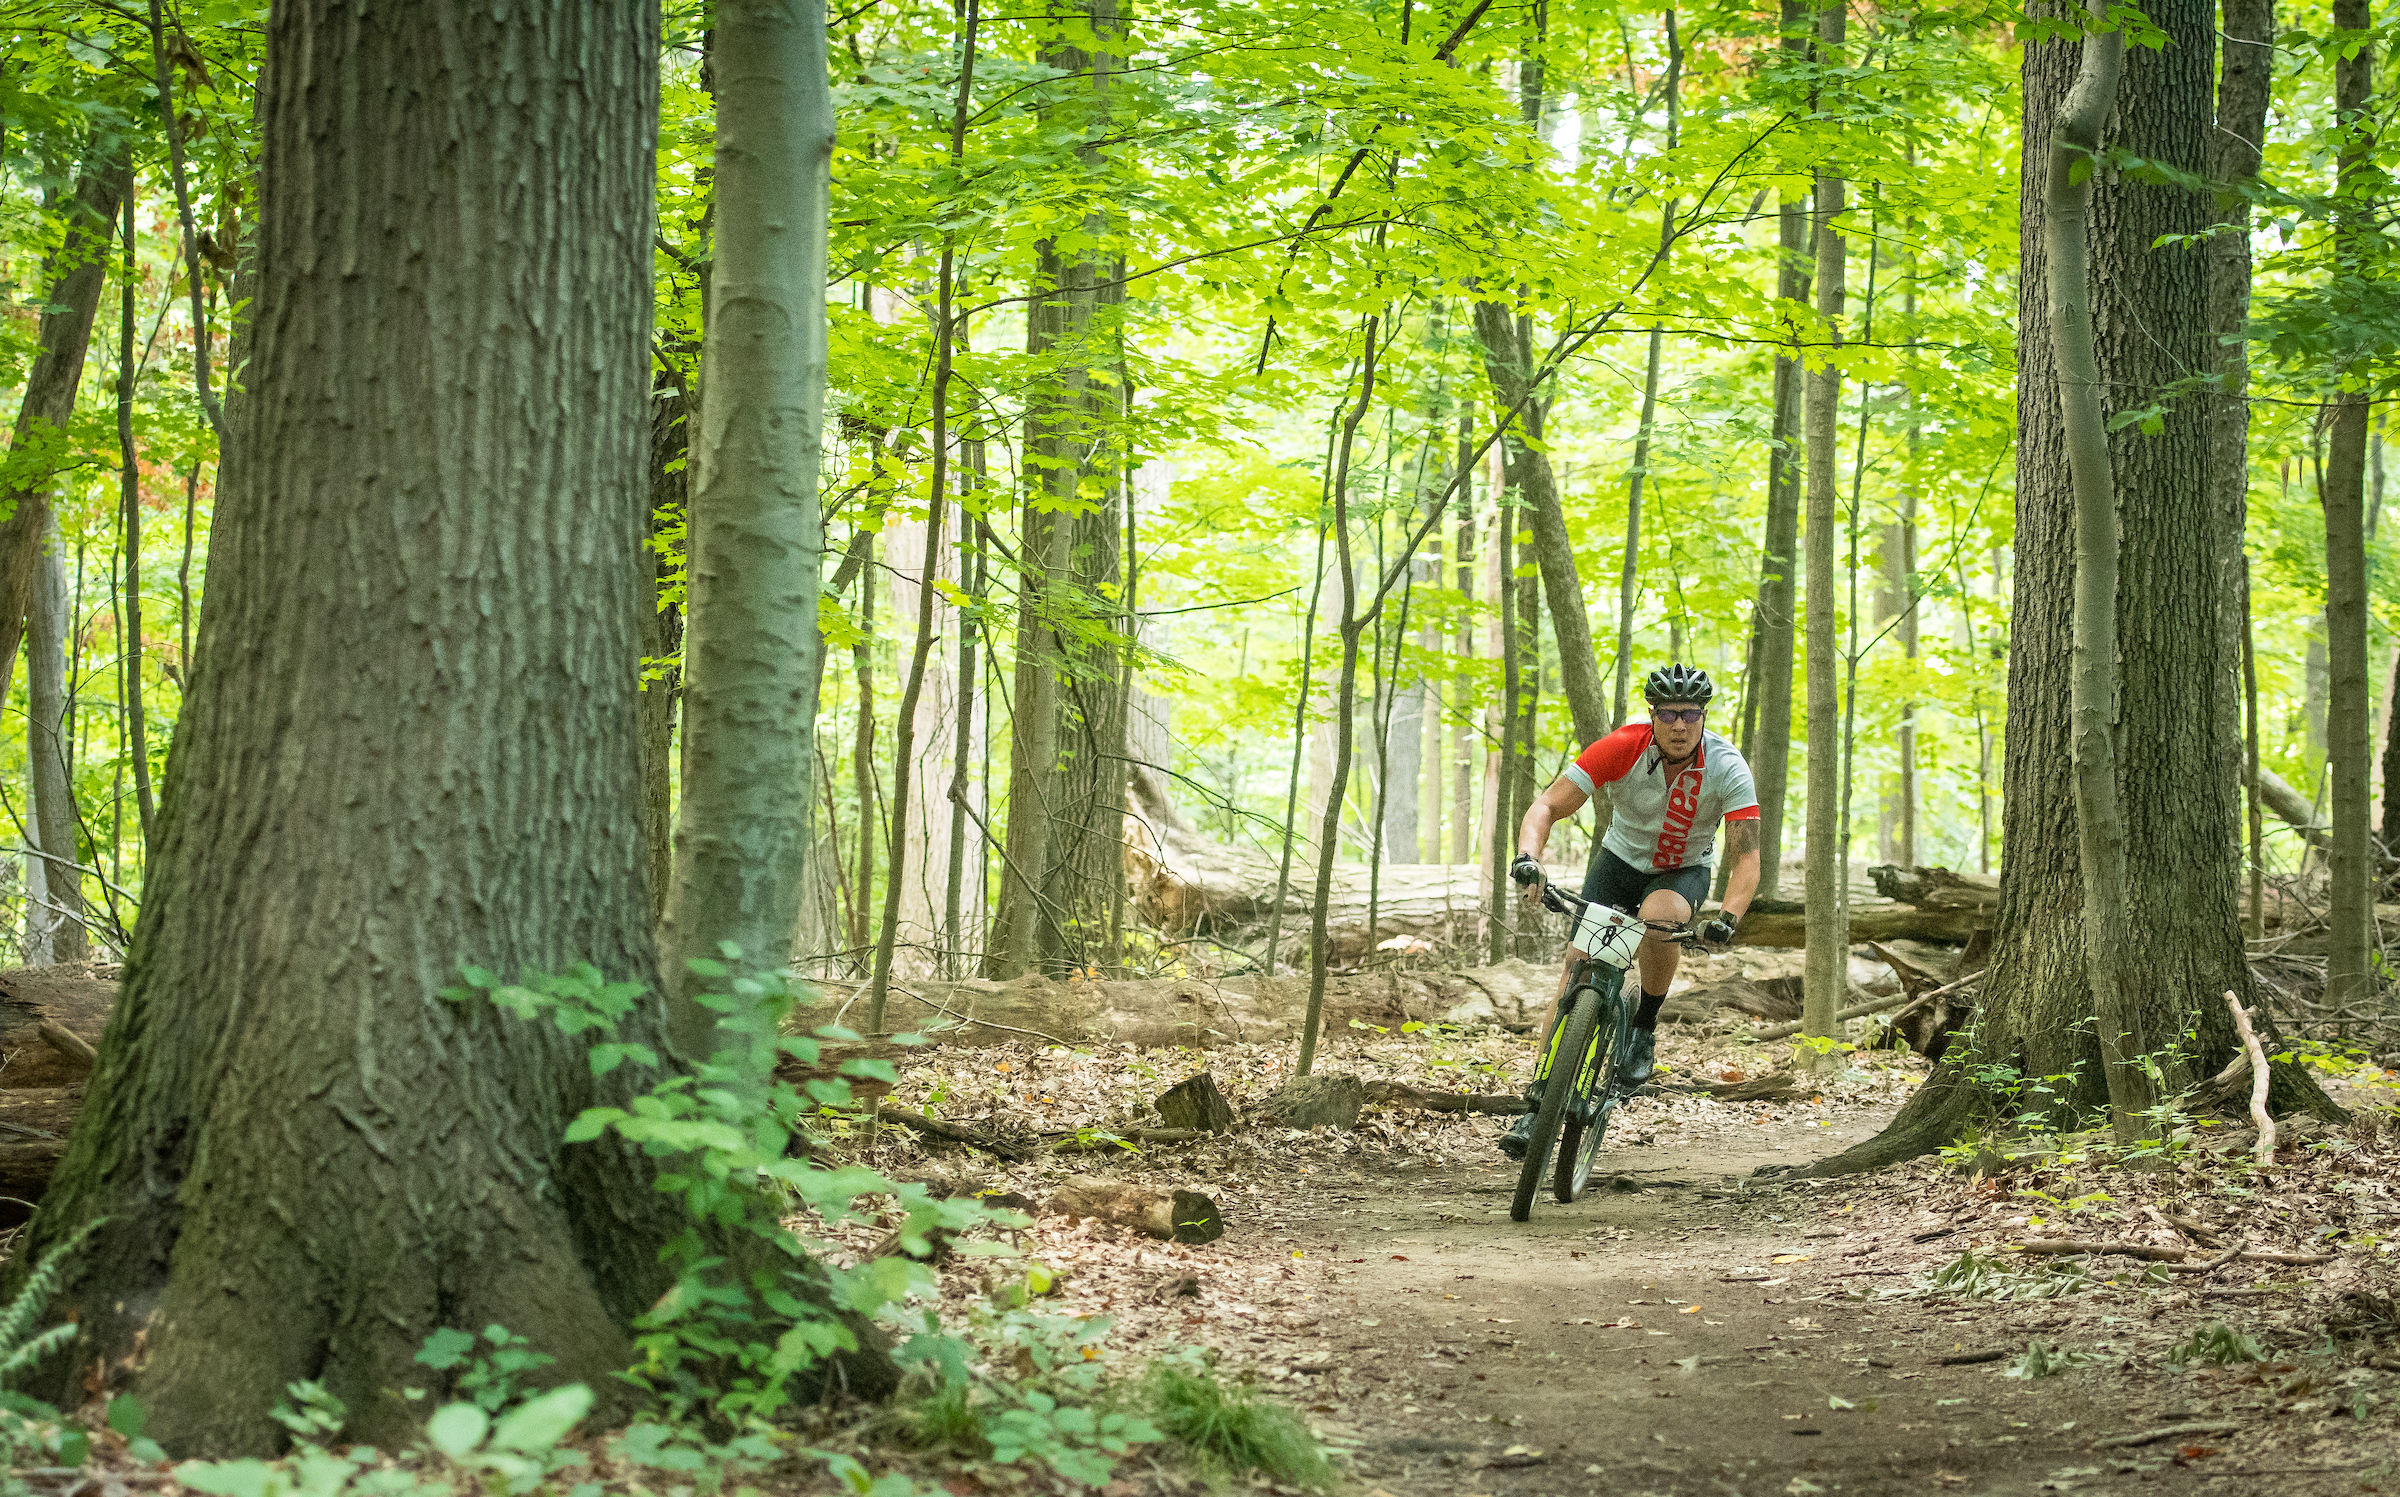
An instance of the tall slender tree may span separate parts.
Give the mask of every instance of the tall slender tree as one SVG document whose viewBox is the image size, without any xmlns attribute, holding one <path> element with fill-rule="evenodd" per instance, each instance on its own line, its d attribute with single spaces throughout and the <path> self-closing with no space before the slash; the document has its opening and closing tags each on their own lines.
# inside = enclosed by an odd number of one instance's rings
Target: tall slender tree
<svg viewBox="0 0 2400 1497">
<path fill-rule="evenodd" d="M 1820 169 L 1815 182 L 1815 296 L 1829 343 L 1806 373 L 1806 441 L 1808 810 L 1805 887 L 1807 933 L 1801 1033 L 1822 1038 L 1834 1034 L 1834 1015 L 1847 991 L 1848 930 L 1843 898 L 1847 875 L 1847 829 L 1841 823 L 1843 799 L 1838 682 L 1842 659 L 1838 645 L 1834 555 L 1838 537 L 1837 430 L 1841 374 L 1837 360 L 1846 298 L 1846 241 L 1836 221 L 1845 208 L 1846 183 L 1836 174 Z M 1837 66 L 1846 42 L 1846 11 L 1838 2 L 1818 12 L 1819 62 Z"/>
<path fill-rule="evenodd" d="M 2331 394 L 2324 420 L 2325 454 L 2321 491 L 2326 533 L 2326 623 L 2329 675 L 2327 730 L 2332 832 L 2329 872 L 2328 1000 L 2345 1004 L 2368 996 L 2374 983 L 2369 954 L 2378 944 L 2373 906 L 2372 761 L 2365 494 L 2370 403 L 2362 382 L 2350 377 Z M 2373 89 L 2375 58 L 2372 40 L 2362 40 L 2335 61 L 2335 105 L 2339 135 L 2334 251 L 2337 274 L 2365 278 L 2367 260 L 2381 236 L 2370 201 L 2375 124 L 2365 108 Z M 2368 0 L 2334 0 L 2333 19 L 2336 30 L 2365 34 L 2372 21 Z"/>
<path fill-rule="evenodd" d="M 811 827 L 816 691 L 822 648 L 817 622 L 823 530 L 817 491 L 826 367 L 827 202 L 833 132 L 821 0 L 721 0 L 714 18 L 713 66 L 716 102 L 714 253 L 703 359 L 705 375 L 688 530 L 683 742 L 673 884 L 663 929 L 668 980 L 679 996 L 689 991 L 687 961 L 734 944 L 757 966 L 780 970 L 789 957 Z M 677 1045 L 705 1052 L 716 1016 L 679 1000 L 673 1015 Z"/>
</svg>

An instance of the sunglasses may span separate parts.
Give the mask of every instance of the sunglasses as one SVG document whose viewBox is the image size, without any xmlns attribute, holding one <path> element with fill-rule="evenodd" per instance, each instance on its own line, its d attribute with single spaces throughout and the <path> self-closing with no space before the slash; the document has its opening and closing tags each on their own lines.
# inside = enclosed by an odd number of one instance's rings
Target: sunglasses
<svg viewBox="0 0 2400 1497">
<path fill-rule="evenodd" d="M 1653 708 L 1652 713 L 1653 724 L 1666 725 L 1686 724 L 1695 726 L 1704 720 L 1706 708 L 1668 709 Z"/>
</svg>

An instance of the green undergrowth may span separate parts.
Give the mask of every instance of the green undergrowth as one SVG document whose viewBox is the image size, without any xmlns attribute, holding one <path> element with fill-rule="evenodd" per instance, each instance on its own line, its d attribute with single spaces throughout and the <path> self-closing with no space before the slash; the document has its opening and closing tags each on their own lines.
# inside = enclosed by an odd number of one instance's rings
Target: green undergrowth
<svg viewBox="0 0 2400 1497">
<path fill-rule="evenodd" d="M 979 1463 L 1076 1489 L 1104 1487 L 1129 1455 L 1179 1462 L 1219 1485 L 1253 1479 L 1321 1487 L 1331 1479 L 1327 1455 L 1298 1414 L 1243 1385 L 1227 1387 L 1195 1352 L 1120 1374 L 1101 1346 L 1111 1322 L 1042 1312 L 1057 1277 L 1006 1240 L 1029 1220 L 854 1167 L 816 1163 L 811 1128 L 851 1105 L 850 1081 L 895 1079 L 889 1061 L 853 1058 L 828 1071 L 823 1046 L 859 1037 L 831 1024 L 792 1034 L 808 1017 L 801 994 L 778 974 L 737 975 L 728 963 L 692 963 L 720 991 L 697 1000 L 718 1013 L 724 1044 L 708 1063 L 680 1071 L 619 1030 L 645 996 L 638 985 L 608 983 L 594 968 L 507 983 L 473 968 L 445 999 L 489 1004 L 585 1041 L 596 1078 L 630 1066 L 658 1071 L 658 1080 L 616 1105 L 587 1109 L 567 1129 L 570 1144 L 614 1135 L 659 1161 L 658 1189 L 678 1197 L 688 1226 L 662 1253 L 675 1283 L 634 1325 L 637 1361 L 617 1375 L 643 1396 L 644 1413 L 624 1428 L 598 1434 L 581 1428 L 598 1401 L 587 1385 L 534 1386 L 554 1359 L 501 1326 L 435 1330 L 416 1357 L 428 1387 L 397 1390 L 427 1409 L 420 1439 L 395 1452 L 342 1442 L 348 1411 L 321 1385 L 295 1382 L 273 1416 L 291 1432 L 291 1452 L 276 1460 L 187 1461 L 171 1469 L 181 1486 L 216 1497 L 590 1497 L 665 1489 L 696 1497 L 789 1484 L 795 1464 L 865 1497 L 915 1497 L 926 1469 Z M 814 1399 L 822 1366 L 860 1348 L 860 1328 L 871 1322 L 889 1338 L 904 1378 L 899 1398 L 862 1418 Z M 77 1236 L 48 1255 L 0 1316 L 0 1387 L 73 1335 L 72 1324 L 36 1331 Z M 0 1392 L 0 1437 L 9 1467 L 81 1465 L 90 1439 L 52 1407 Z M 940 1320 L 935 1245 L 958 1258 L 1018 1260 L 998 1291 L 954 1325 Z M 836 1267 L 831 1242 L 794 1234 L 789 1222 L 891 1221 L 895 1250 Z M 124 1394 L 107 1411 L 113 1453 L 164 1472 L 167 1454 L 143 1436 L 140 1401 Z M 0 1497 L 25 1497 L 23 1480 L 10 1474 Z M 788 1058 L 804 1081 L 778 1074 Z"/>
</svg>

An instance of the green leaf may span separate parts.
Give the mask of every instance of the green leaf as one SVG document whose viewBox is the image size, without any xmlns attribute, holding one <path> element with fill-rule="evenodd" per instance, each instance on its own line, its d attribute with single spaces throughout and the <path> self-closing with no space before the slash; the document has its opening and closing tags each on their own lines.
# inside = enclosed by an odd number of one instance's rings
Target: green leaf
<svg viewBox="0 0 2400 1497">
<path fill-rule="evenodd" d="M 274 1466 L 265 1461 L 247 1459 L 223 1462 L 188 1461 L 174 1469 L 175 1480 L 183 1487 L 220 1497 L 274 1497 L 285 1490 L 281 1475 Z"/>
<path fill-rule="evenodd" d="M 141 1438 L 144 1430 L 146 1412 L 140 1398 L 130 1393 L 123 1393 L 112 1398 L 107 1406 L 106 1422 L 109 1429 L 131 1441 Z"/>
<path fill-rule="evenodd" d="M 490 1443 L 497 1448 L 527 1453 L 546 1451 L 557 1445 L 593 1405 L 593 1393 L 584 1384 L 569 1384 L 535 1397 L 504 1416 L 492 1430 Z"/>
<path fill-rule="evenodd" d="M 452 1328 L 441 1328 L 429 1335 L 414 1360 L 419 1363 L 437 1369 L 446 1369 L 459 1365 L 473 1352 L 476 1342 L 471 1333 Z"/>
<path fill-rule="evenodd" d="M 446 1405 L 435 1413 L 428 1422 L 426 1429 L 428 1440 L 444 1454 L 455 1460 L 463 1460 L 478 1448 L 490 1428 L 490 1418 L 474 1404 L 461 1402 Z"/>
</svg>

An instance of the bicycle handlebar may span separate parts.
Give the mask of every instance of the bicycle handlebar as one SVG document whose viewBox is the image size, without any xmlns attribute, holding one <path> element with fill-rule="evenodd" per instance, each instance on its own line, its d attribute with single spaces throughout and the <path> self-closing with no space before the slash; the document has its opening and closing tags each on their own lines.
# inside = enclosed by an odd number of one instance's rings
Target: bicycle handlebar
<svg viewBox="0 0 2400 1497">
<path fill-rule="evenodd" d="M 1703 939 L 1695 927 L 1689 922 L 1651 920 L 1636 916 L 1655 938 L 1697 949 L 1704 945 Z M 1547 909 L 1578 919 L 1591 902 L 1567 892 L 1545 878 L 1540 900 Z"/>
</svg>

